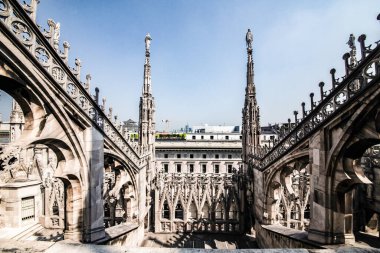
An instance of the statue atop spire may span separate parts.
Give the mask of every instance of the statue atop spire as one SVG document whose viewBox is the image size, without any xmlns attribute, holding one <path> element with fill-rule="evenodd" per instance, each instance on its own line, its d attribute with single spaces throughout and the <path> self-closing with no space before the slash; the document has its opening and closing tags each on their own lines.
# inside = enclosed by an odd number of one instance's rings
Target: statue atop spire
<svg viewBox="0 0 380 253">
<path fill-rule="evenodd" d="M 253 35 L 252 34 L 250 29 L 249 28 L 246 34 L 246 40 L 247 50 L 252 50 Z"/>
<path fill-rule="evenodd" d="M 147 53 L 151 52 L 150 51 L 150 44 L 152 39 L 149 33 L 147 33 L 147 35 L 145 37 L 145 48 Z"/>
</svg>

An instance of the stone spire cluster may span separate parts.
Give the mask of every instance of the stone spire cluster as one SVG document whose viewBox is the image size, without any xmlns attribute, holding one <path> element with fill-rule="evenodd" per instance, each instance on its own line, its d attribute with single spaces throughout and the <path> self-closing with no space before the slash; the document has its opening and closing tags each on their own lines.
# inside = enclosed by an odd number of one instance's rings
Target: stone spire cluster
<svg viewBox="0 0 380 253">
<path fill-rule="evenodd" d="M 154 118 L 155 108 L 154 97 L 152 96 L 151 83 L 151 77 L 150 54 L 150 48 L 151 38 L 149 32 L 145 38 L 145 53 L 144 76 L 144 80 L 142 94 L 140 98 L 139 113 L 139 145 L 144 149 L 148 149 L 150 153 L 154 158 L 154 152 L 155 130 L 155 123 Z"/>
<path fill-rule="evenodd" d="M 244 164 L 248 164 L 249 156 L 257 153 L 260 145 L 260 122 L 259 109 L 256 98 L 256 93 L 254 81 L 254 65 L 252 55 L 252 48 L 253 36 L 249 28 L 246 36 L 247 52 L 248 56 L 247 67 L 247 83 L 245 93 L 245 99 L 244 106 L 242 112 L 242 131 L 243 161 Z"/>
</svg>

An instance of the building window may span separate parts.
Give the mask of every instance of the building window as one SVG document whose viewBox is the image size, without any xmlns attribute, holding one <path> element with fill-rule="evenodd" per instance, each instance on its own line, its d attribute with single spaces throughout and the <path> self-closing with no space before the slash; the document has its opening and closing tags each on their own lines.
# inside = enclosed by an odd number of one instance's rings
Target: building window
<svg viewBox="0 0 380 253">
<path fill-rule="evenodd" d="M 204 136 L 201 136 L 202 141 L 204 138 Z"/>
<path fill-rule="evenodd" d="M 194 156 L 193 154 L 190 154 L 190 157 L 191 159 L 195 157 Z"/>
<path fill-rule="evenodd" d="M 228 164 L 227 168 L 227 172 L 230 173 L 232 173 L 232 164 Z"/>
<path fill-rule="evenodd" d="M 194 164 L 189 164 L 189 173 L 193 173 L 194 171 Z"/>
<path fill-rule="evenodd" d="M 240 136 L 240 140 L 242 140 L 242 136 Z"/>
<path fill-rule="evenodd" d="M 168 173 L 168 166 L 169 168 L 168 164 L 164 164 L 164 172 L 167 173 Z"/>
<path fill-rule="evenodd" d="M 177 154 L 177 158 L 181 158 L 181 154 Z"/>
<path fill-rule="evenodd" d="M 57 200 L 56 199 L 53 203 L 52 210 L 53 215 L 59 216 L 59 208 Z"/>
<path fill-rule="evenodd" d="M 204 159 L 206 159 L 207 155 L 205 154 L 203 154 L 202 157 Z"/>
<path fill-rule="evenodd" d="M 222 205 L 222 203 L 218 203 L 216 208 L 215 211 L 215 219 L 218 220 L 222 220 L 224 215 L 223 216 L 224 212 L 224 209 Z"/>
<path fill-rule="evenodd" d="M 230 153 L 228 156 L 228 159 L 232 159 L 232 155 Z"/>
<path fill-rule="evenodd" d="M 168 158 L 168 154 L 164 154 L 164 158 Z"/>
<path fill-rule="evenodd" d="M 181 204 L 177 204 L 175 210 L 175 219 L 183 219 L 183 209 Z"/>
<path fill-rule="evenodd" d="M 202 173 L 206 173 L 207 171 L 207 169 L 206 164 L 202 164 Z"/>
<path fill-rule="evenodd" d="M 219 166 L 217 163 L 214 167 L 214 173 L 219 173 Z"/>
<path fill-rule="evenodd" d="M 35 216 L 35 200 L 33 196 L 31 197 L 22 198 L 21 203 L 21 220 L 23 221 L 30 220 L 34 220 Z"/>
<path fill-rule="evenodd" d="M 192 136 L 192 139 L 195 140 L 196 138 L 196 136 Z"/>
<path fill-rule="evenodd" d="M 162 217 L 162 218 L 166 219 L 170 219 L 170 211 L 169 206 L 166 200 L 163 206 Z"/>
<path fill-rule="evenodd" d="M 306 219 L 310 219 L 310 204 L 307 204 L 305 209 L 304 212 L 304 218 Z"/>
<path fill-rule="evenodd" d="M 176 168 L 177 173 L 181 173 L 181 164 L 178 164 L 177 163 Z"/>
<path fill-rule="evenodd" d="M 225 136 L 225 140 L 229 140 L 229 136 Z"/>
<path fill-rule="evenodd" d="M 210 136 L 210 140 L 213 140 L 214 138 L 214 136 Z"/>
<path fill-rule="evenodd" d="M 219 159 L 219 154 L 215 154 L 215 159 Z"/>
</svg>

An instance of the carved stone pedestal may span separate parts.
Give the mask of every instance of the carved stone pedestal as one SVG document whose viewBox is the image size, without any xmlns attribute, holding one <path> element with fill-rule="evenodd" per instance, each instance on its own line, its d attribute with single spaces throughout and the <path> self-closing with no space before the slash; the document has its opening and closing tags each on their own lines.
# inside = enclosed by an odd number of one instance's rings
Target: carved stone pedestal
<svg viewBox="0 0 380 253">
<path fill-rule="evenodd" d="M 41 182 L 39 181 L 26 181 L 22 182 L 15 182 L 3 184 L 0 185 L 1 198 L 0 207 L 0 227 L 21 227 L 33 223 L 37 221 L 41 215 L 42 205 L 41 192 L 40 188 Z"/>
</svg>

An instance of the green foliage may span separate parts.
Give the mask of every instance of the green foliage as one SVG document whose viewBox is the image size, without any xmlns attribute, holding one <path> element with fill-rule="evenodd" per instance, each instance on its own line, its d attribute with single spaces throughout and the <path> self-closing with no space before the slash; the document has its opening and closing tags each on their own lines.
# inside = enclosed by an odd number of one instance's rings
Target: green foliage
<svg viewBox="0 0 380 253">
<path fill-rule="evenodd" d="M 186 134 L 184 133 L 175 134 L 169 133 L 163 133 L 159 134 L 156 134 L 155 136 L 156 140 L 185 140 L 186 138 Z"/>
</svg>

